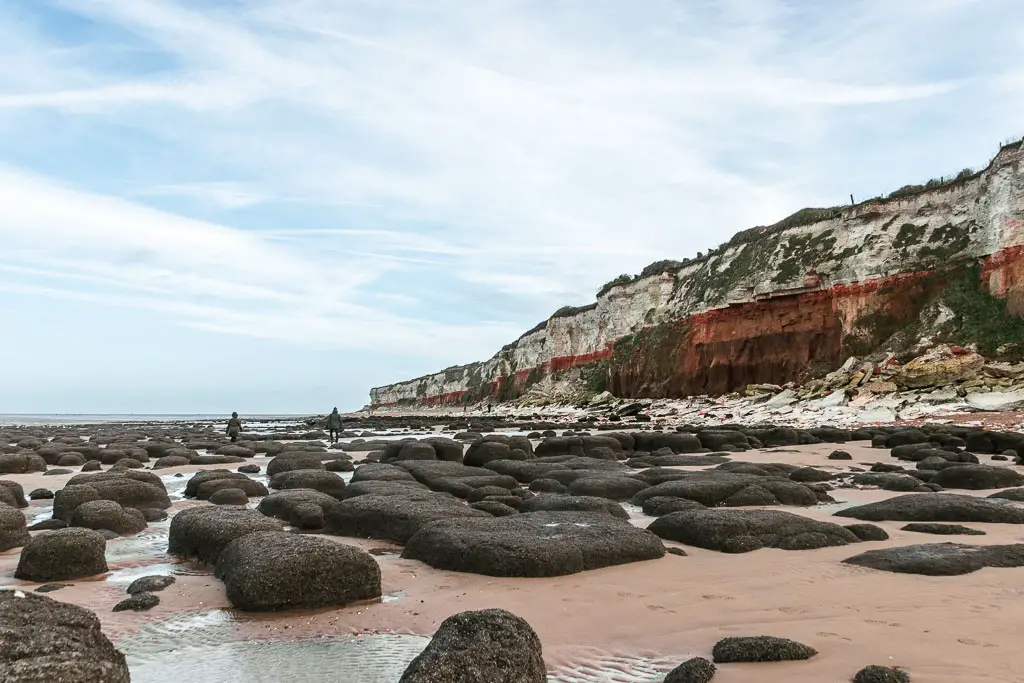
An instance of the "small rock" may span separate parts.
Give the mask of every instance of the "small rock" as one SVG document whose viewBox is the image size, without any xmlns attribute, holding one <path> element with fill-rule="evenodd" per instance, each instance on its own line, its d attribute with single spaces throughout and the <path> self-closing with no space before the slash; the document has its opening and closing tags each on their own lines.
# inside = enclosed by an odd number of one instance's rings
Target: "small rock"
<svg viewBox="0 0 1024 683">
<path fill-rule="evenodd" d="M 770 636 L 757 636 L 755 637 L 729 637 L 721 640 L 713 647 L 713 659 L 715 663 L 766 662 L 805 660 L 818 654 L 816 649 L 789 639 Z"/>
<path fill-rule="evenodd" d="M 152 575 L 137 579 L 130 584 L 127 589 L 127 593 L 131 594 L 144 593 L 152 593 L 161 591 L 175 583 L 175 577 L 162 575 Z"/>
<path fill-rule="evenodd" d="M 681 664 L 670 672 L 664 680 L 664 683 L 707 683 L 712 680 L 716 672 L 716 668 L 714 664 L 705 658 L 699 657 L 695 657 Z"/>
<path fill-rule="evenodd" d="M 159 597 L 151 593 L 145 592 L 139 592 L 120 602 L 113 608 L 112 612 L 129 611 L 146 611 L 156 606 L 160 603 Z"/>
<path fill-rule="evenodd" d="M 921 522 L 919 523 L 911 523 L 902 527 L 901 530 L 922 533 L 941 535 L 986 535 L 986 532 L 957 524 L 945 524 L 937 523 Z"/>
<path fill-rule="evenodd" d="M 854 683 L 910 683 L 911 677 L 904 671 L 899 669 L 875 665 L 871 665 L 860 670 L 853 679 Z"/>
<path fill-rule="evenodd" d="M 32 500 L 46 500 L 54 498 L 54 494 L 51 490 L 43 488 L 39 488 L 30 492 L 29 497 Z"/>
<path fill-rule="evenodd" d="M 831 453 L 828 457 L 829 460 L 851 460 L 853 459 L 851 454 L 845 451 L 841 450 L 836 450 Z"/>
<path fill-rule="evenodd" d="M 38 587 L 35 592 L 40 593 L 46 593 L 51 592 L 62 589 L 62 588 L 69 587 L 74 584 L 56 583 L 49 583 Z"/>
</svg>

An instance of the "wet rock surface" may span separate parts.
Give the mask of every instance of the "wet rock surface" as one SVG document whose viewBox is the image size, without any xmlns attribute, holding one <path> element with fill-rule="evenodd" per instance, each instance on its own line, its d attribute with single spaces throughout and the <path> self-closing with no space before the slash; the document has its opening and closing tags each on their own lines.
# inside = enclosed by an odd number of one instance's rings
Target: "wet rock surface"
<svg viewBox="0 0 1024 683">
<path fill-rule="evenodd" d="M 0 679 L 8 683 L 84 683 L 88 682 L 129 683 L 130 675 L 125 659 L 102 632 L 98 618 L 89 610 L 35 594 L 4 590 L 0 594 L 0 628 L 4 632 L 0 642 Z"/>
<path fill-rule="evenodd" d="M 984 531 L 979 530 L 956 524 L 948 524 L 921 522 L 906 524 L 900 530 L 913 532 L 940 535 L 985 535 Z"/>
<path fill-rule="evenodd" d="M 426 649 L 412 661 L 402 676 L 400 683 L 537 683 L 546 683 L 547 677 L 541 643 L 537 635 L 526 621 L 505 610 L 491 609 L 479 611 L 458 613 L 443 621 Z"/>
<path fill-rule="evenodd" d="M 114 606 L 112 612 L 131 611 L 147 611 L 155 607 L 160 604 L 160 600 L 158 596 L 148 592 L 138 592 L 121 601 Z"/>
<path fill-rule="evenodd" d="M 153 593 L 161 591 L 174 584 L 176 580 L 174 576 L 154 575 L 139 578 L 132 582 L 125 591 L 133 595 L 139 593 Z"/>
</svg>

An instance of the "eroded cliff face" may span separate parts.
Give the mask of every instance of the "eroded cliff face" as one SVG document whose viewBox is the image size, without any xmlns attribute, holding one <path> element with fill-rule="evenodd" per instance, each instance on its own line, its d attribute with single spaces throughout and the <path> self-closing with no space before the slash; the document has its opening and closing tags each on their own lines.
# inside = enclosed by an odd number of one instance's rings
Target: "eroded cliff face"
<svg viewBox="0 0 1024 683">
<path fill-rule="evenodd" d="M 971 286 L 1002 298 L 1012 315 L 1024 314 L 1024 148 L 1018 143 L 1003 148 L 984 171 L 932 189 L 917 189 L 850 207 L 803 210 L 776 225 L 744 231 L 704 257 L 687 262 L 667 262 L 655 272 L 605 289 L 591 306 L 561 310 L 486 361 L 448 369 L 432 375 L 370 390 L 373 406 L 406 403 L 453 404 L 490 398 L 513 398 L 539 381 L 579 367 L 597 390 L 606 387 L 619 396 L 658 397 L 724 393 L 754 383 L 785 383 L 814 366 L 835 366 L 851 353 L 868 353 L 914 320 L 955 281 L 972 278 Z"/>
</svg>

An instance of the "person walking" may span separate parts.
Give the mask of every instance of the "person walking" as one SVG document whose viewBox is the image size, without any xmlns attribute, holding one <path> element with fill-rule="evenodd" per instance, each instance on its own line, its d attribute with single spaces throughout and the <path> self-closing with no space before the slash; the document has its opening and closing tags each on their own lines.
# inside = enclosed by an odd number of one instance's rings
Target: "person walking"
<svg viewBox="0 0 1024 683">
<path fill-rule="evenodd" d="M 331 443 L 337 443 L 342 427 L 342 419 L 336 406 L 327 419 L 327 424 L 330 436 Z"/>
<path fill-rule="evenodd" d="M 242 425 L 237 412 L 233 412 L 232 415 L 227 424 L 226 432 L 232 443 L 236 443 L 242 429 Z"/>
</svg>

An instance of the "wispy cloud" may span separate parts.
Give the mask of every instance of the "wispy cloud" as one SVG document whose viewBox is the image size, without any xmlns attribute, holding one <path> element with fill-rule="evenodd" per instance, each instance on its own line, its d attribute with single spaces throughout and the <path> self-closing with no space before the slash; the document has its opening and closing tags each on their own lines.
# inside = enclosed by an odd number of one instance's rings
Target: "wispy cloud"
<svg viewBox="0 0 1024 683">
<path fill-rule="evenodd" d="M 160 306 L 182 323 L 210 330 L 347 346 L 385 345 L 400 353 L 435 353 L 457 361 L 482 356 L 528 321 L 565 303 L 585 301 L 603 281 L 661 258 L 686 256 L 724 241 L 735 230 L 775 220 L 807 203 L 838 202 L 867 183 L 854 171 L 857 159 L 876 182 L 909 182 L 943 140 L 950 168 L 964 155 L 977 162 L 977 140 L 1001 138 L 1013 113 L 989 107 L 1019 79 L 1021 20 L 1011 0 L 931 2 L 762 0 L 645 1 L 585 0 L 414 3 L 403 0 L 259 0 L 243 3 L 195 3 L 176 0 L 52 0 L 44 10 L 91 26 L 79 35 L 0 4 L 0 41 L 9 36 L 11 48 L 0 60 L 0 158 L 11 162 L 0 170 L 0 236 L 11 249 L 0 269 L 8 291 L 85 298 L 125 306 Z M 18 131 L 38 131 L 40 117 L 91 155 L 103 174 L 61 178 L 60 167 L 19 141 Z M 473 298 L 482 309 L 459 311 L 463 324 L 442 324 L 406 317 L 403 290 L 411 292 L 432 321 L 456 294 Z M 517 300 L 508 310 L 486 310 L 496 294 Z M 111 45 L 130 49 L 132 58 L 111 58 Z M 970 127 L 970 135 L 950 135 L 955 125 Z M 510 319 L 504 326 L 483 323 L 494 316 Z M 80 294 L 84 282 L 101 293 Z"/>
</svg>

